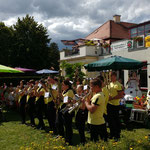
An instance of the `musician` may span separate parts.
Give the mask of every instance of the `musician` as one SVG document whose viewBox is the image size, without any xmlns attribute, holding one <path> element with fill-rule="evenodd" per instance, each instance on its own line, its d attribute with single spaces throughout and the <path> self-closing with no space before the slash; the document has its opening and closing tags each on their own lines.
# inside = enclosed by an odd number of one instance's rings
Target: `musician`
<svg viewBox="0 0 150 150">
<path fill-rule="evenodd" d="M 22 121 L 21 123 L 24 124 L 26 124 L 26 97 L 25 93 L 27 89 L 24 87 L 24 85 L 25 81 L 23 80 L 20 81 L 19 94 L 18 92 L 19 95 L 18 100 L 20 112 L 21 117 Z"/>
<path fill-rule="evenodd" d="M 51 129 L 54 133 L 55 135 L 56 133 L 56 123 L 55 125 L 56 119 L 56 109 L 57 103 L 56 105 L 57 101 L 56 101 L 58 94 L 58 85 L 57 81 L 58 82 L 57 78 L 52 77 L 48 77 L 48 90 L 50 94 L 50 96 L 47 100 L 47 118 L 49 123 L 50 131 Z"/>
<path fill-rule="evenodd" d="M 81 103 L 80 107 L 77 112 L 75 120 L 76 124 L 76 126 L 78 130 L 80 137 L 80 141 L 83 145 L 84 144 L 86 140 L 85 139 L 85 122 L 87 118 L 87 111 L 85 105 L 85 103 Z M 77 92 L 78 96 L 82 98 L 84 95 L 83 85 L 78 85 L 77 90 Z"/>
<path fill-rule="evenodd" d="M 35 98 L 36 103 L 36 107 L 37 111 L 36 109 L 37 117 L 39 121 L 37 128 L 38 129 L 42 130 L 45 129 L 45 125 L 43 119 L 43 115 L 44 105 L 44 101 L 45 89 L 42 87 L 46 85 L 45 84 L 44 80 L 40 80 L 40 83 L 38 84 L 39 88 L 38 88 L 36 92 L 35 90 L 36 100 Z"/>
<path fill-rule="evenodd" d="M 99 75 L 101 76 L 96 77 L 99 79 L 100 79 L 100 80 L 102 84 L 102 91 L 104 95 L 105 99 L 105 109 L 104 116 L 105 122 L 108 122 L 107 111 L 107 106 L 109 98 L 109 93 L 108 89 L 105 84 L 103 76 Z"/>
<path fill-rule="evenodd" d="M 73 93 L 71 82 L 70 84 L 69 80 L 64 80 L 62 84 L 62 88 L 63 92 L 62 94 L 63 98 L 63 102 L 60 107 L 60 109 L 58 109 L 56 124 L 57 124 L 58 132 L 59 135 L 64 136 L 64 126 L 65 128 L 65 141 L 69 143 L 70 144 L 72 144 L 72 138 L 73 134 L 72 125 L 72 119 L 73 115 L 68 113 L 69 112 L 65 111 L 63 113 L 64 108 L 65 108 L 70 104 L 72 99 L 73 99 L 74 95 L 74 91 Z"/>
<path fill-rule="evenodd" d="M 108 119 L 109 126 L 110 130 L 110 138 L 115 138 L 116 142 L 120 137 L 120 132 L 121 132 L 119 116 L 119 112 L 120 106 L 119 108 L 120 103 L 120 99 L 123 98 L 124 94 L 123 90 L 123 86 L 117 81 L 117 76 L 116 72 L 112 72 L 111 75 L 111 83 L 109 85 L 109 99 L 107 107 Z"/>
<path fill-rule="evenodd" d="M 30 119 L 30 123 L 31 127 L 35 127 L 35 122 L 34 118 L 35 110 L 35 98 L 36 98 L 35 94 L 35 90 L 37 90 L 38 86 L 34 86 L 34 80 L 30 80 L 29 83 L 29 87 L 27 93 L 28 93 L 27 96 L 28 112 Z"/>
<path fill-rule="evenodd" d="M 90 124 L 90 128 L 91 140 L 97 142 L 95 141 L 99 141 L 98 140 L 99 135 L 103 140 L 107 141 L 107 133 L 105 121 L 103 116 L 105 109 L 105 101 L 104 94 L 102 92 L 102 85 L 100 80 L 96 78 L 94 79 L 92 79 L 90 83 L 90 89 L 91 89 L 93 93 L 95 93 L 91 99 L 92 100 L 88 99 L 85 102 L 85 104 L 88 110 L 88 123 Z"/>
</svg>

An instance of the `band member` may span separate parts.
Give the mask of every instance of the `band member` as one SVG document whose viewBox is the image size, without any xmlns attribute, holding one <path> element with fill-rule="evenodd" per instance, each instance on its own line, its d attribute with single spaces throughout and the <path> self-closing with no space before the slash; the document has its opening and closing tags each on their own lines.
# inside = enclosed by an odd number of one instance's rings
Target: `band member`
<svg viewBox="0 0 150 150">
<path fill-rule="evenodd" d="M 42 79 L 39 84 L 39 87 L 36 92 L 36 101 L 35 99 L 36 103 L 36 109 L 37 117 L 39 121 L 39 123 L 37 127 L 37 129 L 41 129 L 41 130 L 45 129 L 45 125 L 43 119 L 43 115 L 44 105 L 44 101 L 45 89 L 42 87 L 46 84 L 45 83 Z"/>
<path fill-rule="evenodd" d="M 78 129 L 80 137 L 80 142 L 84 144 L 86 140 L 85 139 L 85 122 L 87 118 L 87 109 L 85 107 L 85 103 L 81 103 L 79 110 L 77 112 L 75 120 L 77 129 Z M 83 85 L 78 85 L 77 92 L 77 93 L 79 97 L 83 97 L 84 93 L 83 89 Z"/>
<path fill-rule="evenodd" d="M 103 140 L 107 141 L 107 133 L 105 121 L 103 116 L 105 109 L 105 101 L 104 94 L 102 92 L 102 85 L 100 80 L 96 78 L 96 79 L 91 80 L 90 84 L 90 88 L 94 94 L 92 98 L 85 101 L 85 104 L 88 110 L 88 123 L 90 124 L 90 128 L 91 140 L 96 142 L 97 140 L 98 142 L 99 135 Z"/>
<path fill-rule="evenodd" d="M 35 94 L 35 90 L 37 90 L 38 86 L 35 86 L 33 85 L 34 81 L 32 80 L 33 81 L 29 81 L 29 87 L 27 93 L 28 93 L 27 98 L 28 108 L 28 112 L 30 119 L 30 125 L 33 127 L 35 127 L 35 122 L 34 118 L 35 110 L 35 98 L 36 98 Z"/>
<path fill-rule="evenodd" d="M 58 94 L 58 93 L 57 89 L 58 91 L 57 87 L 58 89 L 57 79 L 53 77 L 49 77 L 48 80 L 48 90 L 50 93 L 50 95 L 48 99 L 47 100 L 47 118 L 49 123 L 50 131 L 51 129 L 54 133 L 55 135 L 56 133 L 56 123 L 55 125 L 56 119 L 56 107 L 57 103 L 56 105 L 57 101 L 56 101 Z"/>
<path fill-rule="evenodd" d="M 24 80 L 21 80 L 20 83 L 19 95 L 18 100 L 20 111 L 22 122 L 22 124 L 26 124 L 26 119 L 25 121 L 26 117 L 26 97 L 25 93 L 27 89 L 24 87 Z"/>
<path fill-rule="evenodd" d="M 65 128 L 65 141 L 69 143 L 70 144 L 72 144 L 72 138 L 73 134 L 72 125 L 72 119 L 73 115 L 68 113 L 69 112 L 65 111 L 63 113 L 64 108 L 71 102 L 71 98 L 72 100 L 74 96 L 74 93 L 72 89 L 71 84 L 69 81 L 70 80 L 64 80 L 62 84 L 62 88 L 63 92 L 62 94 L 63 98 L 63 102 L 60 107 L 62 107 L 58 110 L 56 124 L 57 124 L 58 132 L 59 135 L 64 136 L 64 126 Z"/>
<path fill-rule="evenodd" d="M 116 72 L 112 72 L 111 75 L 111 82 L 109 86 L 109 95 L 110 95 L 107 107 L 108 119 L 109 126 L 110 130 L 110 138 L 115 138 L 116 142 L 120 137 L 120 132 L 121 132 L 119 116 L 119 110 L 120 106 L 119 108 L 120 102 L 119 104 L 121 97 L 122 99 L 124 95 L 122 86 L 117 80 L 117 76 Z"/>
<path fill-rule="evenodd" d="M 100 79 L 100 80 L 102 84 L 102 91 L 104 95 L 105 99 L 105 109 L 104 116 L 105 122 L 108 122 L 107 111 L 107 106 L 109 98 L 109 93 L 108 89 L 105 84 L 103 76 L 99 76 L 96 78 Z"/>
</svg>

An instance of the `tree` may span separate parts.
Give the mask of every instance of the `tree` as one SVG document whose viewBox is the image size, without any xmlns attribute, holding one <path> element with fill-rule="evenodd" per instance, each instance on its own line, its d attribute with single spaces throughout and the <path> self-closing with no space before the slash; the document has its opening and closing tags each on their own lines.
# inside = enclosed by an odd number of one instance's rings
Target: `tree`
<svg viewBox="0 0 150 150">
<path fill-rule="evenodd" d="M 66 77 L 69 77 L 72 81 L 73 79 L 75 83 L 77 79 L 81 79 L 82 80 L 85 75 L 81 70 L 84 64 L 82 63 L 78 63 L 72 64 L 65 62 L 67 61 L 62 61 L 60 65 L 60 68 L 65 69 L 66 75 Z"/>
<path fill-rule="evenodd" d="M 13 35 L 13 31 L 11 27 L 4 26 L 6 25 L 2 22 L 0 22 L 0 64 L 9 65 L 11 64 L 11 59 L 10 61 L 11 57 L 10 59 L 10 54 L 12 50 L 11 44 L 12 42 Z"/>
<path fill-rule="evenodd" d="M 13 55 L 12 53 L 13 60 L 12 64 L 13 62 L 14 66 L 18 66 L 31 68 L 40 69 L 49 67 L 49 65 L 47 61 L 48 53 L 48 45 L 50 41 L 50 40 L 47 33 L 47 29 L 41 24 L 40 25 L 36 22 L 35 22 L 33 17 L 31 17 L 28 15 L 21 20 L 19 17 L 17 23 L 13 26 L 14 32 Z"/>
<path fill-rule="evenodd" d="M 57 44 L 53 42 L 54 43 L 51 43 L 49 48 L 48 49 L 48 59 L 49 65 L 55 69 L 55 70 L 59 70 L 59 61 L 60 57 L 58 45 Z"/>
</svg>

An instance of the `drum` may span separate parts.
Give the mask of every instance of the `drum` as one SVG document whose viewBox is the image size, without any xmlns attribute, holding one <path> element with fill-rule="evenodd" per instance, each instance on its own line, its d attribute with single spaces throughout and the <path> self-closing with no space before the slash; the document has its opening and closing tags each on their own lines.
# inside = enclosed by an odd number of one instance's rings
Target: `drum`
<svg viewBox="0 0 150 150">
<path fill-rule="evenodd" d="M 145 118 L 146 114 L 146 110 L 140 109 L 132 109 L 131 112 L 130 120 L 133 121 L 141 123 L 144 123 Z"/>
</svg>

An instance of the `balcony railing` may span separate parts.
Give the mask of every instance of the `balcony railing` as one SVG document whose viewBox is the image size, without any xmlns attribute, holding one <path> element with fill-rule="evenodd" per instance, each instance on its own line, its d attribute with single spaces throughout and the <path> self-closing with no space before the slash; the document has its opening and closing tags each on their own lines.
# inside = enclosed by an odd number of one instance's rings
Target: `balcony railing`
<svg viewBox="0 0 150 150">
<path fill-rule="evenodd" d="M 68 49 L 63 50 L 65 51 L 65 57 L 77 55 L 80 55 L 80 50 L 78 49 L 74 49 L 70 50 Z"/>
</svg>

